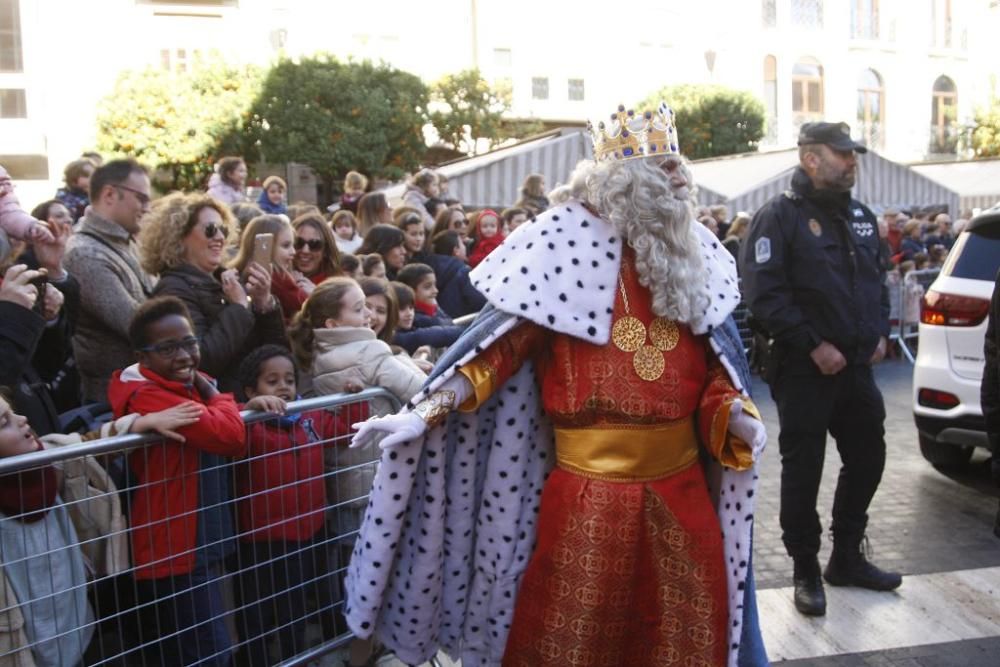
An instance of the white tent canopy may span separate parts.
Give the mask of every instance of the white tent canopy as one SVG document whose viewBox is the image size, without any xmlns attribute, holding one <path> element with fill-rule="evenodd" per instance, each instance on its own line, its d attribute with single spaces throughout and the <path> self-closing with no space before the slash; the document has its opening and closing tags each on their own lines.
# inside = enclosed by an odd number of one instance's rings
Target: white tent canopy
<svg viewBox="0 0 1000 667">
<path fill-rule="evenodd" d="M 911 164 L 910 169 L 938 183 L 959 193 L 961 209 L 986 209 L 1000 203 L 1000 158 L 962 161 Z"/>
<path fill-rule="evenodd" d="M 798 163 L 797 148 L 779 151 L 754 153 L 695 161 L 691 166 L 698 191 L 698 201 L 705 205 L 724 204 L 733 212 L 742 211 L 752 213 L 770 199 L 789 188 L 792 174 Z M 858 179 L 852 195 L 878 213 L 889 207 L 908 209 L 914 207 L 947 206 L 949 211 L 957 214 L 960 201 L 955 191 L 901 164 L 893 162 L 873 152 L 859 155 Z"/>
<path fill-rule="evenodd" d="M 525 177 L 533 173 L 543 173 L 548 190 L 566 182 L 578 161 L 592 157 L 592 143 L 585 131 L 579 128 L 565 128 L 545 133 L 510 146 L 494 150 L 484 154 L 454 161 L 435 168 L 437 172 L 446 175 L 449 180 L 449 195 L 458 199 L 468 208 L 496 207 L 500 208 L 512 206 L 520 197 L 520 188 Z M 396 184 L 385 191 L 393 206 L 399 203 L 405 190 L 405 184 Z"/>
</svg>

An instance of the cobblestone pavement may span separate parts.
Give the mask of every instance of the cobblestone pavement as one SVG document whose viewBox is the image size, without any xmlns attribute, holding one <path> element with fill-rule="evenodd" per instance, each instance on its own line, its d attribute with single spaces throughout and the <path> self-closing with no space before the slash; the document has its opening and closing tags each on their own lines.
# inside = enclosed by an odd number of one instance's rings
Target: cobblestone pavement
<svg viewBox="0 0 1000 667">
<path fill-rule="evenodd" d="M 877 366 L 876 377 L 886 401 L 887 466 L 871 508 L 868 533 L 876 564 L 911 575 L 1000 566 L 1000 541 L 991 533 L 999 495 L 989 479 L 988 454 L 977 452 L 969 468 L 960 472 L 941 472 L 924 461 L 920 454 L 911 410 L 912 366 L 903 360 L 892 360 Z M 791 561 L 784 552 L 778 520 L 780 459 L 777 443 L 778 425 L 776 411 L 767 386 L 755 377 L 754 397 L 766 421 L 771 439 L 762 462 L 756 514 L 754 565 L 758 587 L 764 589 L 791 586 Z M 903 665 L 914 667 L 957 665 L 968 667 L 1000 667 L 1000 638 L 988 638 L 952 643 L 783 662 L 783 665 L 813 665 L 820 667 L 867 665 Z M 819 500 L 819 512 L 824 528 L 828 532 L 833 495 L 840 463 L 833 440 L 829 440 L 824 477 Z M 824 565 L 832 544 L 825 538 L 820 558 Z"/>
</svg>

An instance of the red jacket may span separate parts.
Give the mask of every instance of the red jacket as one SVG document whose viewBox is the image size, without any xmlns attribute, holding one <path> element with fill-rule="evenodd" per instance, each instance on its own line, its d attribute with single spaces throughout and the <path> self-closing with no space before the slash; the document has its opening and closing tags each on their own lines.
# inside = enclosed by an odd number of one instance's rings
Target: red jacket
<svg viewBox="0 0 1000 667">
<path fill-rule="evenodd" d="M 286 323 L 290 321 L 299 310 L 308 297 L 306 292 L 302 290 L 294 279 L 288 272 L 275 269 L 272 273 L 271 291 L 280 304 Z"/>
<path fill-rule="evenodd" d="M 178 430 L 186 439 L 185 443 L 169 440 L 136 449 L 129 456 L 130 467 L 137 478 L 130 505 L 131 538 L 136 579 L 155 579 L 189 573 L 194 568 L 199 499 L 200 450 L 223 456 L 241 456 L 245 451 L 245 428 L 232 394 L 220 394 L 205 402 L 193 387 L 167 380 L 136 364 L 112 374 L 108 395 L 116 419 L 128 413 L 149 414 L 192 400 L 201 403 L 207 408 L 198 422 Z"/>
<path fill-rule="evenodd" d="M 247 542 L 276 541 L 305 541 L 314 536 L 322 527 L 327 503 L 324 473 L 324 446 L 339 444 L 332 440 L 352 433 L 348 417 L 359 416 L 346 411 L 336 415 L 324 409 L 304 413 L 293 423 L 273 418 L 248 426 L 248 459 L 237 467 L 238 520 L 241 540 Z"/>
<path fill-rule="evenodd" d="M 468 263 L 470 267 L 474 268 L 480 263 L 495 249 L 503 243 L 504 237 L 499 233 L 491 237 L 482 237 L 478 239 L 468 257 Z"/>
</svg>

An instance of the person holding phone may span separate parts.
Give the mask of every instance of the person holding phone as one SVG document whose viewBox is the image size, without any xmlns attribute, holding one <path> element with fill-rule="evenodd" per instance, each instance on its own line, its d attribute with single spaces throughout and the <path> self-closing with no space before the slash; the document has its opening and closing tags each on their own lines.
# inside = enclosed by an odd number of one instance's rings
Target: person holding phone
<svg viewBox="0 0 1000 667">
<path fill-rule="evenodd" d="M 284 322 L 278 302 L 271 293 L 271 275 L 269 268 L 252 261 L 247 265 L 242 275 L 234 268 L 227 269 L 222 265 L 228 244 L 232 242 L 235 224 L 228 208 L 207 195 L 174 193 L 157 201 L 144 222 L 142 260 L 145 270 L 160 277 L 153 296 L 177 296 L 189 309 L 201 347 L 200 369 L 217 378 L 221 391 L 237 390 L 239 363 L 249 352 L 264 343 L 285 344 Z"/>
<path fill-rule="evenodd" d="M 286 325 L 300 309 L 314 286 L 309 280 L 294 270 L 293 263 L 296 252 L 293 243 L 293 232 L 291 224 L 282 216 L 265 214 L 250 221 L 243 233 L 237 254 L 230 266 L 238 271 L 241 276 L 247 275 L 248 267 L 253 264 L 270 268 L 271 292 L 280 304 Z"/>
<path fill-rule="evenodd" d="M 0 385 L 11 388 L 13 403 L 17 411 L 25 416 L 33 430 L 40 436 L 60 431 L 58 412 L 47 385 L 41 377 L 35 362 L 40 341 L 51 332 L 47 323 L 58 318 L 63 302 L 62 294 L 50 284 L 45 289 L 45 296 L 40 298 L 41 285 L 46 284 L 46 269 L 33 270 L 22 264 L 16 264 L 7 270 L 0 285 Z M 68 336 L 55 341 L 64 347 L 69 345 Z"/>
</svg>

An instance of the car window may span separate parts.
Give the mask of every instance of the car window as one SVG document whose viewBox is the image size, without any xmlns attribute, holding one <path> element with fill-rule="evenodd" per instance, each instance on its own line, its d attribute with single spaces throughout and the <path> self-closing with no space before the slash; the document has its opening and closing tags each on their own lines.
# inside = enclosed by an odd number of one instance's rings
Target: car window
<svg viewBox="0 0 1000 667">
<path fill-rule="evenodd" d="M 957 255 L 954 259 L 950 257 L 942 272 L 946 275 L 955 277 L 982 280 L 993 282 L 1000 267 L 1000 239 L 987 238 L 974 233 L 965 233 L 964 243 L 956 244 L 953 254 Z"/>
</svg>

